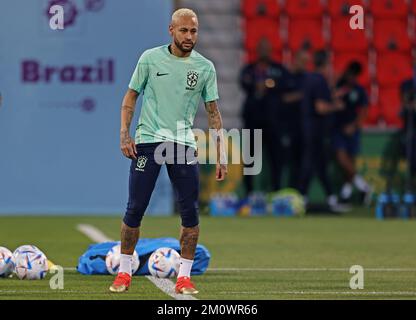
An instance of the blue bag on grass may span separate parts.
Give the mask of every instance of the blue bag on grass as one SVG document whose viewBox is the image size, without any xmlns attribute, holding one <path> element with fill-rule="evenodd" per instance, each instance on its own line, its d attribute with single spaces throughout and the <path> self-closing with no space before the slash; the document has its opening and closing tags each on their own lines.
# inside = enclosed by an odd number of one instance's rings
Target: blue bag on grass
<svg viewBox="0 0 416 320">
<path fill-rule="evenodd" d="M 90 245 L 87 250 L 79 259 L 77 269 L 79 273 L 88 275 L 97 274 L 109 274 L 106 267 L 105 260 L 108 251 L 114 246 L 121 243 L 119 242 L 105 242 L 96 244 Z M 150 238 L 144 238 L 139 240 L 136 249 L 137 253 L 139 254 L 140 266 L 135 275 L 150 275 L 148 268 L 148 259 L 155 250 L 161 247 L 168 247 L 180 252 L 180 244 L 178 240 L 174 238 L 158 238 L 154 239 Z M 193 266 L 192 265 L 191 275 L 199 275 L 204 273 L 208 266 L 210 258 L 210 252 L 202 245 L 198 244 L 196 249 Z"/>
</svg>

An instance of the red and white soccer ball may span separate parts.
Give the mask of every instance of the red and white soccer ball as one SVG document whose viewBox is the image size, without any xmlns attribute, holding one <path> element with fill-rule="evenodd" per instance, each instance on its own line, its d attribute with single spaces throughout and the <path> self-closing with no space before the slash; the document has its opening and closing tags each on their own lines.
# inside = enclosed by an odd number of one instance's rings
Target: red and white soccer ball
<svg viewBox="0 0 416 320">
<path fill-rule="evenodd" d="M 0 247 L 0 277 L 7 277 L 13 273 L 14 269 L 14 258 L 12 252 L 8 249 L 4 247 Z"/>
<path fill-rule="evenodd" d="M 179 271 L 180 261 L 180 257 L 179 253 L 175 250 L 171 248 L 166 247 L 162 247 L 154 251 L 149 258 L 148 263 L 148 267 L 149 271 L 154 277 L 163 278 L 169 278 L 176 277 Z"/>
<path fill-rule="evenodd" d="M 17 248 L 13 253 L 15 265 L 14 271 L 18 278 L 22 280 L 24 279 L 31 280 L 39 280 L 44 278 L 49 270 L 47 257 L 42 251 L 35 246 L 31 245 L 24 245 Z"/>
<path fill-rule="evenodd" d="M 119 243 L 118 245 L 113 246 L 108 252 L 105 259 L 106 265 L 107 270 L 110 274 L 115 275 L 117 274 L 120 266 L 121 251 L 121 247 Z M 136 251 L 136 249 L 133 254 L 132 261 L 132 274 L 134 274 L 138 269 L 140 265 L 140 263 L 138 255 Z"/>
</svg>

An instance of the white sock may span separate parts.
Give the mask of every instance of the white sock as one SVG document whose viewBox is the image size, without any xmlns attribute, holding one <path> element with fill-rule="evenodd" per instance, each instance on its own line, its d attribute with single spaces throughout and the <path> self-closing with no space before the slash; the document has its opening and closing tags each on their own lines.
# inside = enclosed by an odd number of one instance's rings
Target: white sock
<svg viewBox="0 0 416 320">
<path fill-rule="evenodd" d="M 120 258 L 120 262 L 119 273 L 123 272 L 128 274 L 131 275 L 132 271 L 132 266 L 131 268 L 132 262 L 132 255 L 121 254 Z"/>
<path fill-rule="evenodd" d="M 361 191 L 364 192 L 370 191 L 369 190 L 369 186 L 365 180 L 364 179 L 364 178 L 357 174 L 354 177 L 353 182 L 356 188 Z"/>
<path fill-rule="evenodd" d="M 353 189 L 353 187 L 351 183 L 345 183 L 342 188 L 341 193 L 342 198 L 347 199 L 351 197 Z"/>
<path fill-rule="evenodd" d="M 185 259 L 181 257 L 180 260 L 180 265 L 179 269 L 178 278 L 183 276 L 190 277 L 191 270 L 194 260 L 191 260 Z"/>
<path fill-rule="evenodd" d="M 337 196 L 335 195 L 331 195 L 327 197 L 327 202 L 329 206 L 333 206 L 337 205 L 338 201 Z"/>
</svg>

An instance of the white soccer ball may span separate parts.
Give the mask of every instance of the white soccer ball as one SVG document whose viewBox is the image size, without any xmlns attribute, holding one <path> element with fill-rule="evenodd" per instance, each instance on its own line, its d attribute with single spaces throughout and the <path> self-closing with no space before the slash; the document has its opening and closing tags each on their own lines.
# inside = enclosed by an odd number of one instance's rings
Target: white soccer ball
<svg viewBox="0 0 416 320">
<path fill-rule="evenodd" d="M 8 277 L 13 272 L 14 268 L 14 258 L 12 252 L 8 249 L 4 247 L 0 247 L 0 277 Z"/>
<path fill-rule="evenodd" d="M 121 247 L 119 243 L 118 245 L 113 246 L 108 252 L 105 259 L 106 265 L 107 270 L 110 274 L 115 275 L 117 274 L 120 266 L 121 251 Z M 138 255 L 136 251 L 134 251 L 132 258 L 132 274 L 133 274 L 139 269 L 140 263 Z"/>
<path fill-rule="evenodd" d="M 49 269 L 48 265 L 48 261 L 46 255 L 40 250 L 35 246 L 29 245 L 25 245 L 16 249 L 13 254 L 15 262 L 15 267 L 14 271 L 19 279 L 36 280 L 43 279 L 46 275 Z"/>
<path fill-rule="evenodd" d="M 148 263 L 148 267 L 149 271 L 154 277 L 163 278 L 169 278 L 177 276 L 179 271 L 180 261 L 180 256 L 178 252 L 171 248 L 163 247 L 154 251 L 149 258 Z"/>
<path fill-rule="evenodd" d="M 39 248 L 33 245 L 23 245 L 21 246 L 20 246 L 13 252 L 13 256 L 15 256 L 20 253 L 31 252 L 42 252 Z"/>
</svg>

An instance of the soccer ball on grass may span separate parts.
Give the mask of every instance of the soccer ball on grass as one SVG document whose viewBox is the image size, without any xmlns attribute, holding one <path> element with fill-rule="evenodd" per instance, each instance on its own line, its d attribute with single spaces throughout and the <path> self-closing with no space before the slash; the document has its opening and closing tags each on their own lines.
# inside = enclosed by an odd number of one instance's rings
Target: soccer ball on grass
<svg viewBox="0 0 416 320">
<path fill-rule="evenodd" d="M 148 263 L 148 267 L 149 271 L 154 277 L 163 278 L 169 278 L 177 276 L 179 270 L 180 260 L 180 256 L 178 252 L 171 248 L 163 247 L 154 251 L 149 258 Z"/>
</svg>

